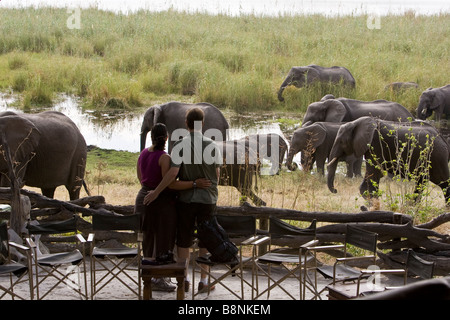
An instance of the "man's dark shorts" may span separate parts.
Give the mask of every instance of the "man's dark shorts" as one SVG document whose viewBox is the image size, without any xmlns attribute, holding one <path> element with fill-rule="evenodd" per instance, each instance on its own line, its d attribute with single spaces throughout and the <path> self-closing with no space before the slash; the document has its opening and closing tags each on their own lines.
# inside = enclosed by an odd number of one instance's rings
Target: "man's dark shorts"
<svg viewBox="0 0 450 320">
<path fill-rule="evenodd" d="M 193 244 L 194 234 L 196 226 L 204 221 L 208 221 L 212 218 L 216 208 L 216 204 L 190 203 L 180 202 L 180 200 L 177 204 L 177 246 L 184 248 L 190 248 Z M 203 246 L 200 244 L 198 245 L 201 247 Z"/>
</svg>

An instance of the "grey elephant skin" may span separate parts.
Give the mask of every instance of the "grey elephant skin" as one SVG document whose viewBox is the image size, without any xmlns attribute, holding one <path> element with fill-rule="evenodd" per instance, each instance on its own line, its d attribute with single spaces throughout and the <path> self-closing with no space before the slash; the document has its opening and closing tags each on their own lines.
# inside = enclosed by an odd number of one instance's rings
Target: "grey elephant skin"
<svg viewBox="0 0 450 320">
<path fill-rule="evenodd" d="M 53 198 L 56 187 L 63 185 L 67 188 L 71 200 L 79 199 L 81 187 L 84 183 L 84 178 L 87 155 L 87 148 L 85 140 L 78 128 L 72 120 L 60 112 L 50 111 L 34 114 L 17 114 L 10 111 L 0 113 L 0 130 L 3 134 L 17 164 L 16 173 L 21 180 L 23 185 L 40 188 L 44 196 Z M 0 170 L 2 174 L 1 186 L 10 186 L 6 178 L 7 174 L 7 164 L 2 156 L 0 162 Z"/>
<path fill-rule="evenodd" d="M 215 129 L 219 130 L 223 137 L 216 137 L 216 140 L 226 140 L 227 135 L 227 130 L 229 127 L 227 120 L 219 109 L 213 105 L 208 103 L 200 103 L 192 104 L 177 102 L 170 102 L 165 104 L 153 106 L 151 107 L 145 112 L 142 123 L 140 137 L 140 148 L 141 152 L 145 148 L 147 135 L 156 123 L 162 123 L 166 125 L 169 134 L 168 151 L 170 152 L 175 141 L 172 141 L 172 133 L 177 129 L 186 129 L 186 112 L 192 108 L 197 107 L 203 110 L 204 114 L 204 124 L 202 128 L 203 133 L 210 129 Z"/>
<path fill-rule="evenodd" d="M 265 206 L 266 202 L 256 195 L 257 188 L 258 166 L 256 160 L 257 156 L 253 150 L 247 147 L 243 141 L 235 140 L 231 140 L 229 141 L 220 141 L 216 142 L 218 147 L 222 152 L 223 159 L 223 163 L 221 167 L 220 174 L 219 185 L 226 186 L 233 186 L 244 196 L 249 197 L 256 206 Z"/>
<path fill-rule="evenodd" d="M 439 88 L 428 88 L 427 90 L 423 91 L 419 99 L 419 104 L 417 110 L 417 118 L 423 120 L 424 120 L 431 116 L 434 111 L 435 115 L 435 120 L 439 121 L 444 118 L 445 119 L 450 113 L 450 84 Z"/>
<path fill-rule="evenodd" d="M 294 131 L 291 141 L 288 155 L 286 163 L 287 168 L 292 171 L 296 169 L 296 165 L 293 165 L 293 157 L 299 152 L 301 152 L 301 163 L 304 171 L 310 172 L 315 162 L 318 169 L 317 170 L 321 175 L 325 175 L 325 165 L 326 161 L 329 157 L 331 150 L 339 129 L 343 123 L 323 122 L 317 122 L 310 125 L 299 128 Z M 347 165 L 347 177 L 361 176 L 362 156 L 357 158 L 353 155 L 345 156 L 338 159 L 340 161 L 345 161 Z"/>
<path fill-rule="evenodd" d="M 447 143 L 434 127 L 422 121 L 416 121 L 409 123 L 398 123 L 385 121 L 370 117 L 363 117 L 343 125 L 339 130 L 330 155 L 331 160 L 328 165 L 328 188 L 335 193 L 334 182 L 337 162 L 334 160 L 344 155 L 353 154 L 358 157 L 364 155 L 366 163 L 366 172 L 360 187 L 360 192 L 364 197 L 377 195 L 379 182 L 383 175 L 379 164 L 383 163 L 383 169 L 394 175 L 411 173 L 418 169 L 415 190 L 415 194 L 420 194 L 420 188 L 424 182 L 424 167 L 428 165 L 428 180 L 439 186 L 443 191 L 447 206 L 450 196 L 448 159 L 449 161 L 449 147 Z M 398 146 L 414 144 L 411 136 L 414 136 L 416 147 L 398 150 Z M 429 154 L 420 156 L 422 151 L 432 149 Z M 406 162 L 409 167 L 407 173 L 403 166 Z M 430 165 L 423 163 L 425 155 Z M 396 167 L 394 163 L 401 164 L 401 167 Z M 428 143 L 430 148 L 426 149 Z"/>
<path fill-rule="evenodd" d="M 285 101 L 282 96 L 284 89 L 288 86 L 293 85 L 298 88 L 305 87 L 314 83 L 335 84 L 342 84 L 351 88 L 356 87 L 356 82 L 352 74 L 347 68 L 338 66 L 328 67 L 324 67 L 316 65 L 310 65 L 306 66 L 297 66 L 291 68 L 287 76 L 281 85 L 277 95 L 280 102 Z"/>
<path fill-rule="evenodd" d="M 399 121 L 406 122 L 414 119 L 414 117 L 405 107 L 398 103 L 386 100 L 364 101 L 346 98 L 328 99 L 323 98 L 321 101 L 315 102 L 309 105 L 303 119 L 303 126 L 316 122 L 348 122 L 366 116 L 370 116 L 379 118 L 383 120 L 394 121 Z"/>
<path fill-rule="evenodd" d="M 261 159 L 265 159 L 271 161 L 271 167 L 269 173 L 271 175 L 279 174 L 287 151 L 288 150 L 288 146 L 284 138 L 277 134 L 273 133 L 267 134 L 258 134 L 250 135 L 240 139 L 240 141 L 243 141 L 247 147 L 252 149 L 256 153 L 258 161 L 258 174 L 261 174 Z"/>
<path fill-rule="evenodd" d="M 419 87 L 419 85 L 417 83 L 413 82 L 394 82 L 389 84 L 385 87 L 385 89 L 386 91 L 391 90 L 394 92 L 398 92 L 409 89 L 418 89 Z"/>
</svg>

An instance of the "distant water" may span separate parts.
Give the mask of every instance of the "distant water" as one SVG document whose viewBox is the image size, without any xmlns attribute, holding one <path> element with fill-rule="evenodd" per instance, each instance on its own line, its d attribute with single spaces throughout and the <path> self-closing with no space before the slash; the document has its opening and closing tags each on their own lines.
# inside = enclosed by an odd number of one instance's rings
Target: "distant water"
<svg viewBox="0 0 450 320">
<path fill-rule="evenodd" d="M 274 0 L 159 0 L 133 0 L 129 1 L 117 0 L 26 0 L 19 1 L 5 0 L 0 2 L 0 7 L 24 7 L 35 6 L 73 7 L 86 8 L 93 7 L 98 9 L 124 13 L 128 13 L 143 9 L 151 11 L 164 11 L 169 9 L 186 12 L 197 12 L 213 14 L 223 14 L 235 16 L 243 14 L 266 15 L 274 16 L 281 15 L 312 14 L 322 14 L 327 16 L 373 14 L 381 15 L 390 14 L 401 14 L 408 11 L 413 11 L 417 14 L 426 15 L 444 13 L 450 13 L 450 0 L 409 0 L 405 1 L 397 0 Z"/>
<path fill-rule="evenodd" d="M 121 112 L 102 113 L 91 110 L 84 110 L 80 107 L 79 102 L 75 97 L 69 96 L 62 96 L 60 101 L 50 108 L 32 111 L 37 112 L 47 110 L 52 110 L 61 112 L 70 118 L 78 127 L 86 140 L 88 145 L 94 145 L 101 148 L 135 152 L 139 152 L 140 148 L 140 129 L 144 114 L 125 111 Z M 225 116 L 230 124 L 230 129 L 228 132 L 230 140 L 241 138 L 247 135 L 259 133 L 276 133 L 285 138 L 283 131 L 284 130 L 276 120 L 274 115 L 260 115 L 260 118 L 253 115 L 237 115 L 233 113 L 227 114 Z M 14 107 L 15 98 L 2 93 L 0 93 L 0 112 L 7 111 L 14 111 L 18 113 L 22 113 L 22 111 Z M 148 146 L 151 140 L 148 136 L 147 141 Z M 268 117 L 272 121 L 267 121 Z"/>
</svg>

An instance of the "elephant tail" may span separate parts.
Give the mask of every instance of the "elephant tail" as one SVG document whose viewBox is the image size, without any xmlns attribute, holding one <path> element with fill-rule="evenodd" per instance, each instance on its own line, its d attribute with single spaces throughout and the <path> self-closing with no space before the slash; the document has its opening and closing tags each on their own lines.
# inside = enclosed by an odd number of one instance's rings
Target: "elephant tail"
<svg viewBox="0 0 450 320">
<path fill-rule="evenodd" d="M 86 193 L 87 193 L 88 196 L 91 196 L 91 194 L 88 188 L 85 180 L 83 178 L 82 183 L 84 188 Z"/>
</svg>

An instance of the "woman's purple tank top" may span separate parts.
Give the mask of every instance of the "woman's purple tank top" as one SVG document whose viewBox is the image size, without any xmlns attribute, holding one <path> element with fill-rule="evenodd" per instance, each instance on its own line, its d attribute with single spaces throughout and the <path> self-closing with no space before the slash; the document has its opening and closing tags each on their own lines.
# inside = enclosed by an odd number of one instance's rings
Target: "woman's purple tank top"
<svg viewBox="0 0 450 320">
<path fill-rule="evenodd" d="M 141 153 L 138 160 L 138 165 L 140 169 L 141 173 L 141 183 L 142 185 L 152 189 L 156 188 L 161 181 L 162 177 L 161 168 L 158 163 L 161 156 L 166 153 L 165 151 L 157 150 L 150 152 L 147 147 Z"/>
</svg>

